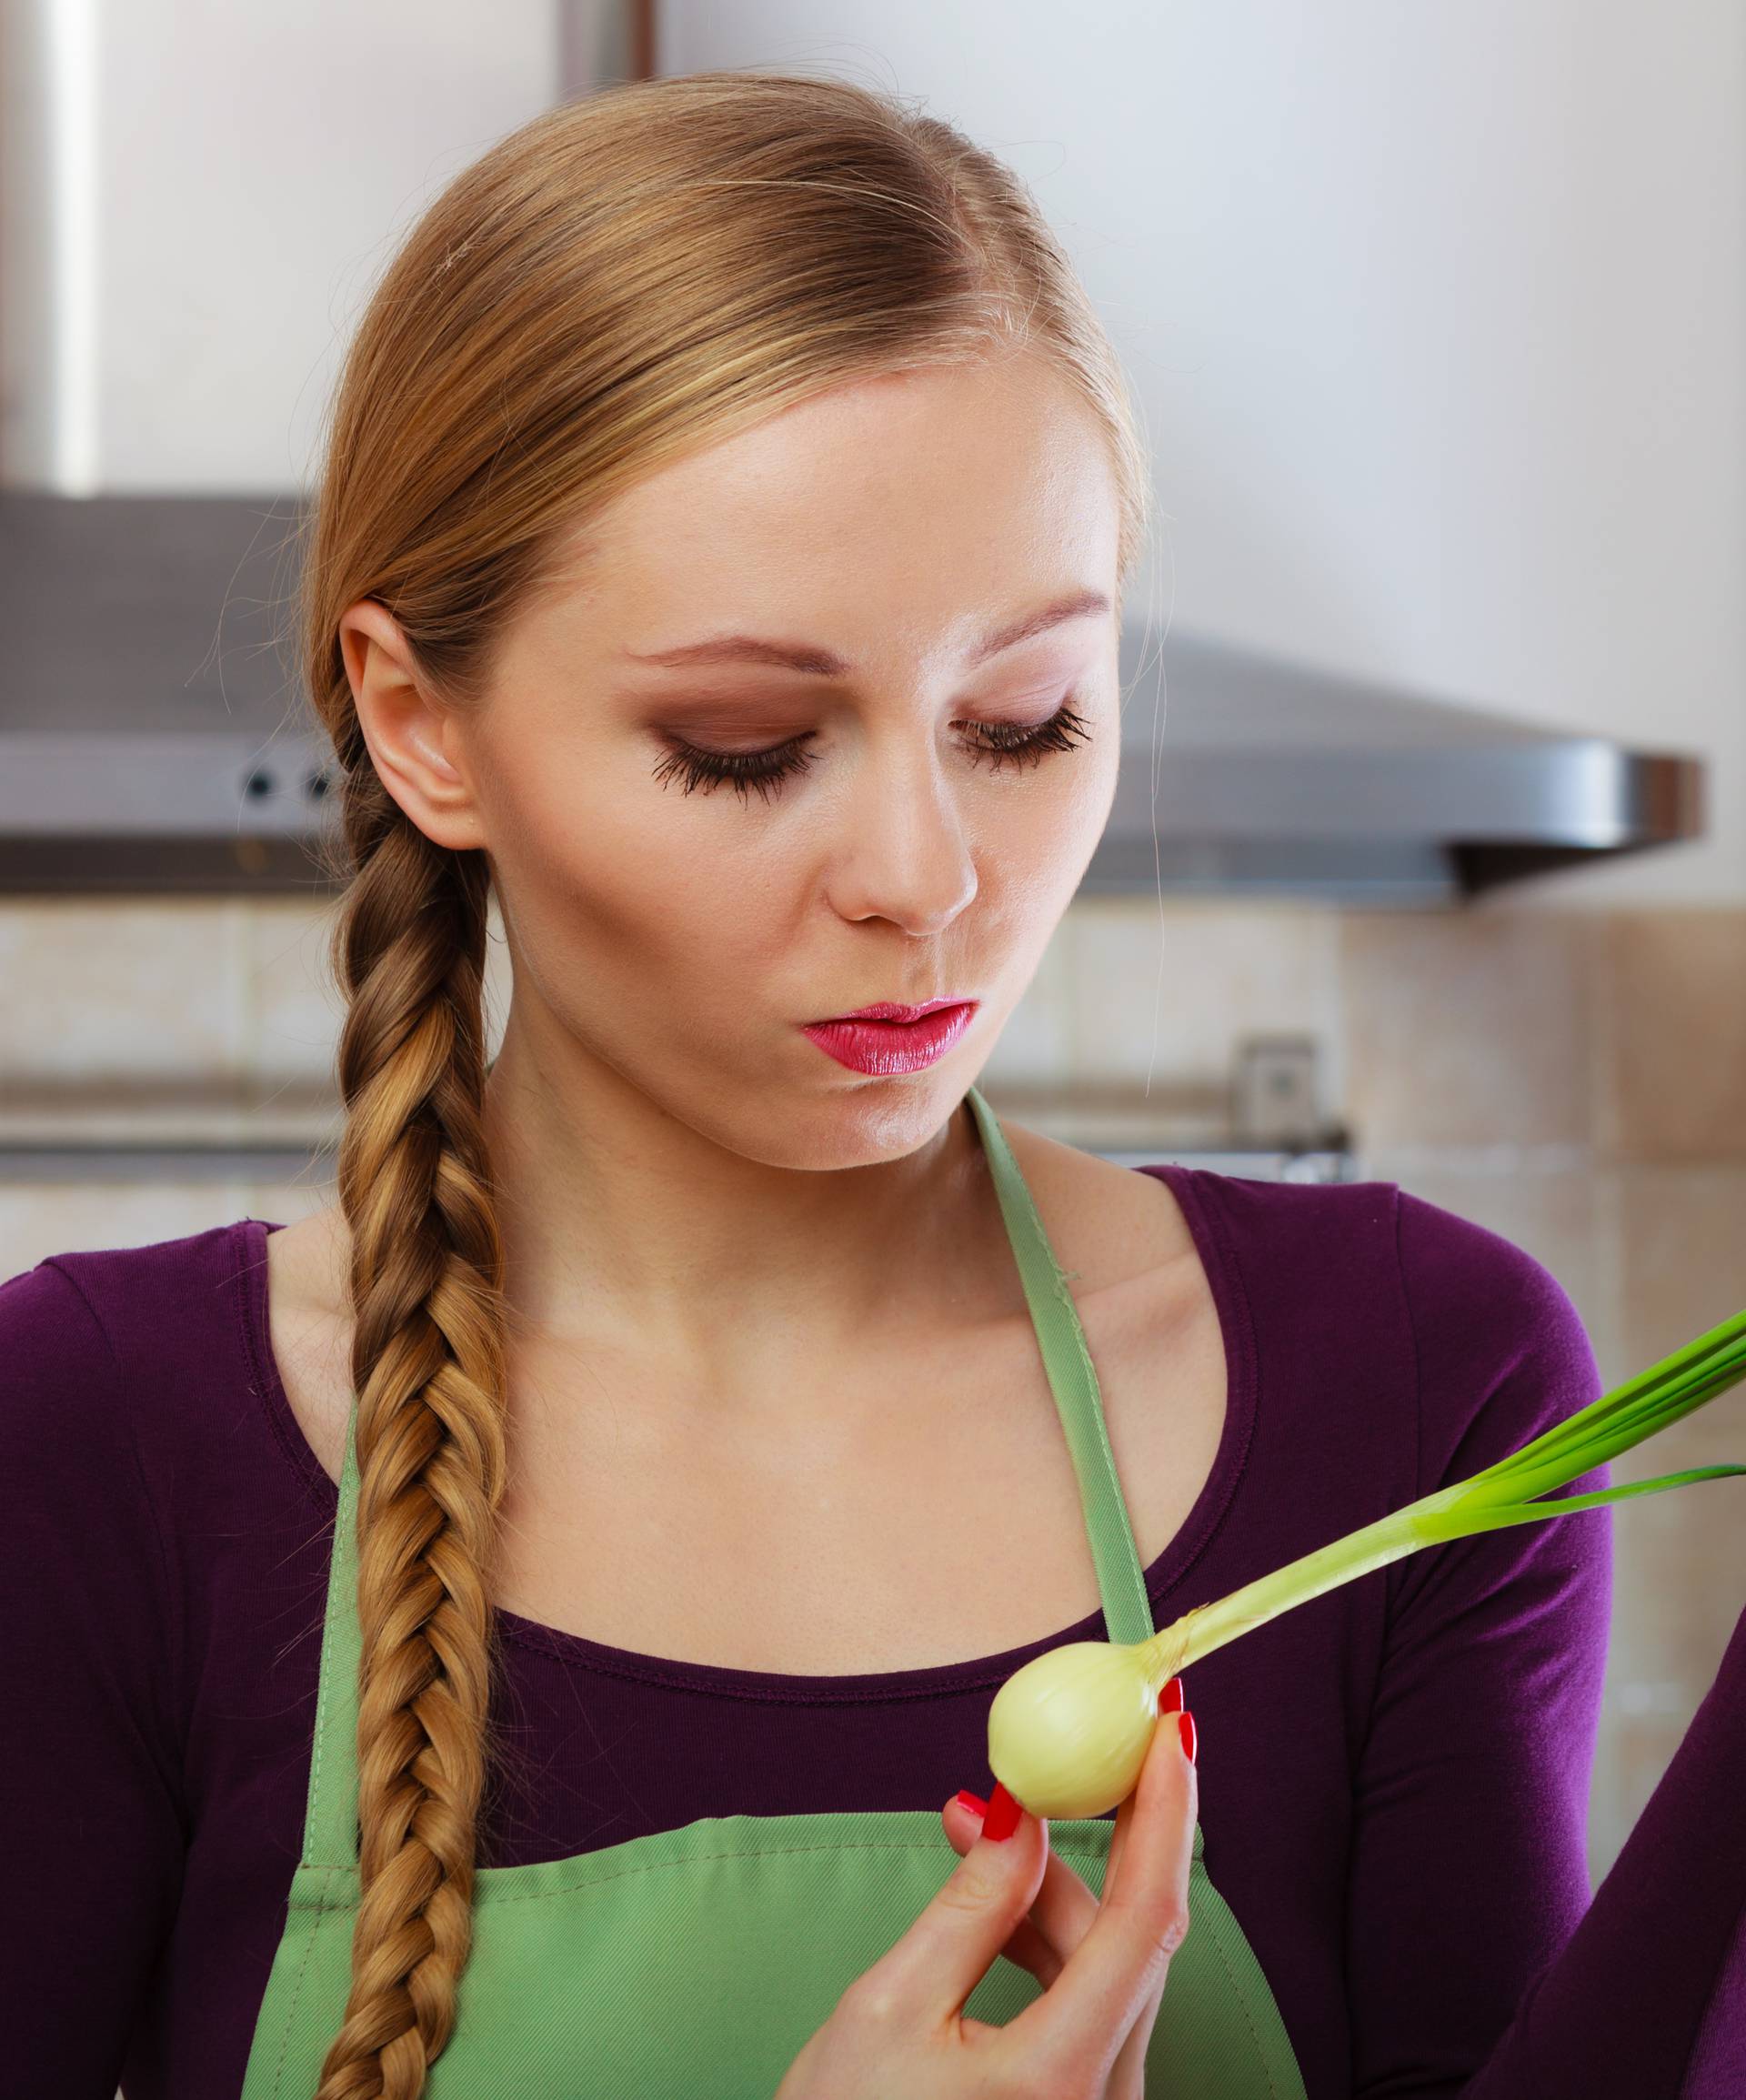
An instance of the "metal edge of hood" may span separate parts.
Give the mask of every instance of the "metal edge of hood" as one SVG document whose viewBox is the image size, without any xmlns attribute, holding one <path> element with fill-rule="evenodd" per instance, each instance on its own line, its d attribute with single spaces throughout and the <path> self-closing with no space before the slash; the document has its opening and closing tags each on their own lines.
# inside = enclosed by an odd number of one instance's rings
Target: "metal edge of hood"
<svg viewBox="0 0 1746 2100">
<path fill-rule="evenodd" d="M 1411 692 L 1200 635 L 1172 631 L 1161 648 L 1154 636 L 1124 629 L 1121 651 L 1123 758 L 1109 822 L 1084 879 L 1088 890 L 1151 890 L 1162 870 L 1167 889 L 1218 894 L 1291 894 L 1356 902 L 1453 903 L 1543 872 L 1704 836 L 1708 763 L 1697 754 L 1631 749 L 1610 739 Z"/>
<path fill-rule="evenodd" d="M 0 633 L 6 638 L 0 699 L 0 894 L 319 891 L 332 882 L 315 849 L 333 833 L 331 754 L 295 691 L 286 657 L 302 507 L 296 494 L 67 497 L 0 490 Z M 1705 828 L 1706 762 L 1411 694 L 1193 634 L 1124 628 L 1121 644 L 1122 755 L 1110 818 L 1080 885 L 1084 893 L 1282 896 L 1394 905 L 1447 905 L 1550 869 L 1701 837 Z"/>
</svg>

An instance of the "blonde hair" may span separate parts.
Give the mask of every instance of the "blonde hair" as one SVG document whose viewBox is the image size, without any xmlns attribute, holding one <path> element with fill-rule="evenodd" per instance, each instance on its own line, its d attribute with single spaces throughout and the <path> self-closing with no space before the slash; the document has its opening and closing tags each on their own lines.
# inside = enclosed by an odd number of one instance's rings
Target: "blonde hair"
<svg viewBox="0 0 1746 2100">
<path fill-rule="evenodd" d="M 485 851 L 441 849 L 406 816 L 377 777 L 364 743 L 338 643 L 342 613 L 366 597 L 391 612 L 431 693 L 464 708 L 487 690 L 495 641 L 589 514 L 667 459 L 708 446 L 825 388 L 878 374 L 1034 349 L 1072 385 L 1107 434 L 1120 499 L 1119 577 L 1125 582 L 1152 521 L 1143 445 L 1119 361 L 1073 269 L 1020 180 L 948 124 L 851 81 L 724 70 L 624 84 L 552 109 L 507 136 L 450 182 L 413 227 L 371 296 L 330 404 L 318 487 L 305 526 L 296 642 L 300 674 L 336 755 L 340 817 L 333 965 L 348 1003 L 336 1058 L 345 1110 L 337 1191 L 350 1230 L 361 1673 L 358 1741 L 361 1895 L 344 2020 L 325 2058 L 316 2100 L 415 2100 L 451 2032 L 467 1958 L 493 1670 L 490 1568 L 506 1462 L 502 1251 L 484 1138 L 484 960 L 490 879 Z"/>
</svg>

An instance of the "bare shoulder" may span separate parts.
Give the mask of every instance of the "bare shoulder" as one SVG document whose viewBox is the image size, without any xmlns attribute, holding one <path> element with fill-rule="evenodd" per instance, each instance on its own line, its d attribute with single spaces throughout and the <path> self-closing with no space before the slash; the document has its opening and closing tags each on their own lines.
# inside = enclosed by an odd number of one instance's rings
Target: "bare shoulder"
<svg viewBox="0 0 1746 2100">
<path fill-rule="evenodd" d="M 342 1207 L 336 1202 L 271 1233 L 266 1238 L 268 1320 L 273 1357 L 291 1410 L 313 1452 L 336 1482 L 342 1469 L 346 1426 L 351 1405 L 350 1349 L 351 1324 L 347 1304 L 346 1230 Z"/>
<path fill-rule="evenodd" d="M 1138 1171 L 1004 1120 L 1000 1127 L 1028 1183 L 1061 1267 L 1076 1285 L 1076 1295 L 1090 1296 L 1149 1274 L 1199 1267 L 1195 1241 L 1173 1191 L 1161 1178 Z"/>
<path fill-rule="evenodd" d="M 1228 1418 L 1229 1376 L 1221 1322 L 1212 1285 L 1182 1209 L 1167 1181 L 1002 1121 L 1069 1286 L 1098 1372 L 1104 1414 L 1142 1561 L 1149 1565 L 1159 1557 L 1187 1519 L 1215 1463 Z"/>
</svg>

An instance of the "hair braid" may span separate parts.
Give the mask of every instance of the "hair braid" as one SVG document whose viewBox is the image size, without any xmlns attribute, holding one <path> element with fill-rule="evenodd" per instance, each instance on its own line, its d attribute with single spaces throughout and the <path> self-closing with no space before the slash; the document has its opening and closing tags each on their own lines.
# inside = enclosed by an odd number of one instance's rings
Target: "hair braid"
<svg viewBox="0 0 1746 2100">
<path fill-rule="evenodd" d="M 403 816 L 366 759 L 346 776 L 344 826 L 356 870 L 334 933 L 335 966 L 350 1000 L 336 1061 L 348 1113 L 338 1161 L 338 1191 L 351 1234 L 361 1650 L 358 1742 L 361 1896 L 346 2018 L 325 2060 L 316 2100 L 415 2100 L 454 2025 L 457 1984 L 470 1945 L 472 1887 L 490 1677 L 488 1563 L 505 1464 L 501 1249 L 489 1191 L 482 1120 L 485 1050 L 483 982 L 489 874 L 484 854 L 440 849 Z"/>
</svg>

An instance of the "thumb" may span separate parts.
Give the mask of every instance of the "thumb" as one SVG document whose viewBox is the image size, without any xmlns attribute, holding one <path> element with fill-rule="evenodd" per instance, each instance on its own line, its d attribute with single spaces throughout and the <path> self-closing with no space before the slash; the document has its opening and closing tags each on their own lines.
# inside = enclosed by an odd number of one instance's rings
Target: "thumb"
<svg viewBox="0 0 1746 2100">
<path fill-rule="evenodd" d="M 906 2016 L 937 2026 L 955 2017 L 1035 1902 L 1049 1863 L 1048 1824 L 1024 1811 L 1002 1785 L 997 1784 L 984 1830 L 908 1930 L 860 1980 L 881 2008 L 901 2007 Z M 988 1835 L 987 1824 L 1001 1827 L 999 1813 L 1017 1820 L 1008 1837 Z"/>
</svg>

